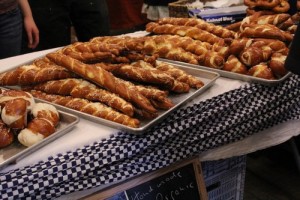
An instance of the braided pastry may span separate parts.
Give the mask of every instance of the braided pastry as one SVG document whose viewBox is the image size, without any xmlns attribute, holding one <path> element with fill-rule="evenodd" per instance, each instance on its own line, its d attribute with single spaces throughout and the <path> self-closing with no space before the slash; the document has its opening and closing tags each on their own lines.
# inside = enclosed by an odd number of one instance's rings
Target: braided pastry
<svg viewBox="0 0 300 200">
<path fill-rule="evenodd" d="M 185 62 L 187 63 L 199 65 L 198 58 L 198 56 L 189 52 L 188 52 L 181 48 L 176 46 L 171 43 L 163 42 L 164 41 L 159 42 L 154 40 L 155 39 L 151 37 L 147 37 L 145 40 L 144 47 L 144 53 L 148 55 L 157 55 L 161 58 L 164 58 L 172 60 Z"/>
<path fill-rule="evenodd" d="M 177 80 L 183 82 L 187 83 L 189 86 L 197 89 L 203 87 L 204 85 L 204 83 L 202 81 L 191 75 L 186 73 L 186 72 L 167 63 L 161 62 L 158 61 L 156 67 L 156 68 L 169 74 Z"/>
<path fill-rule="evenodd" d="M 153 36 L 153 40 L 154 39 L 156 43 L 171 43 L 173 47 L 174 46 L 182 48 L 186 51 L 190 52 L 197 55 L 198 56 L 197 58 L 200 65 L 203 65 L 214 68 L 221 68 L 223 65 L 224 61 L 224 57 L 227 56 L 228 52 L 228 47 L 222 46 L 216 44 L 212 45 L 206 42 L 202 42 L 198 40 L 195 40 L 189 37 L 172 36 L 168 35 L 163 35 L 161 36 Z M 209 62 L 208 60 L 209 57 Z"/>
<path fill-rule="evenodd" d="M 221 26 L 210 23 L 207 22 L 201 19 L 195 18 L 172 18 L 168 17 L 170 18 L 162 18 L 158 20 L 158 23 L 161 24 L 169 24 L 183 26 L 188 26 L 195 27 L 199 29 L 207 31 L 219 37 L 224 38 L 234 38 L 234 36 L 233 32 Z"/>
<path fill-rule="evenodd" d="M 32 89 L 41 91 L 45 92 L 49 94 L 68 95 L 79 98 L 84 98 L 90 101 L 98 101 L 103 103 L 129 116 L 133 116 L 134 109 L 132 105 L 126 101 L 115 94 L 108 91 L 102 89 L 93 84 L 86 81 L 82 79 L 61 79 L 63 80 L 50 81 L 32 86 Z"/>
<path fill-rule="evenodd" d="M 204 30 L 199 29 L 195 27 L 183 26 L 167 24 L 160 25 L 160 24 L 153 22 L 151 22 L 146 25 L 146 31 L 151 32 L 157 34 L 169 34 L 183 36 L 187 36 L 192 38 L 198 40 L 212 44 L 224 45 L 225 42 L 224 39 L 212 34 L 211 33 Z"/>
<path fill-rule="evenodd" d="M 86 63 L 100 62 L 105 61 L 109 61 L 111 60 L 116 56 L 110 52 L 78 52 L 74 46 L 70 45 L 64 48 L 63 47 L 62 53 L 80 61 Z"/>
<path fill-rule="evenodd" d="M 21 130 L 19 134 L 18 133 L 18 138 L 19 142 L 25 146 L 31 146 L 39 142 L 50 135 L 54 133 L 57 125 L 59 121 L 59 114 L 55 107 L 49 104 L 45 103 L 36 103 L 32 110 L 32 114 L 34 118 L 29 122 L 27 128 Z"/>
<path fill-rule="evenodd" d="M 132 65 L 126 64 L 124 65 L 118 66 L 110 70 L 115 76 L 139 82 L 157 85 L 159 85 L 164 88 L 171 88 L 174 86 L 174 82 L 175 82 L 174 78 L 167 74 L 158 70 L 150 70 L 142 68 L 135 67 Z"/>
<path fill-rule="evenodd" d="M 50 80 L 54 80 L 68 78 L 75 77 L 75 75 L 64 68 L 55 66 L 50 66 L 41 68 L 34 65 L 23 65 L 13 70 L 1 73 L 0 76 L 0 85 L 3 86 L 22 85 L 26 85 L 39 83 L 44 82 Z"/>
<path fill-rule="evenodd" d="M 138 106 L 150 112 L 155 112 L 157 111 L 145 97 L 137 91 L 127 88 L 123 80 L 119 79 L 114 76 L 109 72 L 99 67 L 90 66 L 72 58 L 58 53 L 51 53 L 46 56 L 51 60 L 56 63 L 65 67 L 71 71 L 79 75 L 84 78 L 93 82 L 101 87 L 108 89 L 109 91 L 117 94 L 124 99 L 134 103 Z"/>
<path fill-rule="evenodd" d="M 122 37 L 112 36 L 107 36 L 105 37 L 96 37 L 91 39 L 90 42 L 95 43 L 101 43 L 114 44 L 120 46 L 120 47 L 124 47 L 129 50 L 139 52 L 143 50 L 144 38 L 145 37 L 132 37 L 126 36 Z"/>
<path fill-rule="evenodd" d="M 79 98 L 75 98 L 68 96 L 53 95 L 44 93 L 40 91 L 31 90 L 30 92 L 34 97 L 42 99 L 56 104 L 64 106 L 68 108 L 72 109 L 98 117 L 118 123 L 131 127 L 136 128 L 139 126 L 140 122 L 136 119 L 120 113 L 105 105 L 98 102 L 91 102 L 87 100 Z"/>
</svg>

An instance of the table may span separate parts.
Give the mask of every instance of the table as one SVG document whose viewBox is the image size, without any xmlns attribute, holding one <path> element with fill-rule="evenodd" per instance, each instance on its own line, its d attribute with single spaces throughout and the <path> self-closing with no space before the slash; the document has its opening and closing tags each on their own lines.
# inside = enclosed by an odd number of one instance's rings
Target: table
<svg viewBox="0 0 300 200">
<path fill-rule="evenodd" d="M 83 119 L 68 133 L 55 141 L 40 149 L 25 159 L 0 171 L 0 189 L 3 200 L 7 197 L 20 197 L 30 195 L 43 198 L 77 198 L 90 192 L 97 188 L 103 188 L 116 182 L 153 170 L 161 168 L 177 161 L 196 154 L 200 156 L 201 160 L 212 160 L 231 157 L 237 155 L 242 155 L 285 142 L 293 136 L 299 135 L 300 129 L 299 125 L 300 107 L 300 90 L 298 82 L 298 76 L 293 75 L 286 82 L 279 86 L 273 87 L 262 86 L 257 84 L 251 84 L 236 80 L 232 80 L 222 77 L 217 80 L 215 84 L 204 93 L 200 95 L 173 116 L 168 118 L 156 129 L 151 133 L 158 138 L 153 138 L 150 133 L 139 136 L 121 133 L 117 130 Z M 54 49 L 27 54 L 0 60 L 0 72 L 34 59 L 54 50 Z M 184 112 L 188 118 L 182 120 L 189 125 L 190 134 L 177 135 L 177 132 L 185 131 L 180 128 L 183 122 L 176 121 Z M 239 105 L 238 101 L 247 101 L 250 105 Z M 178 139 L 177 145 L 173 139 Z M 130 148 L 125 151 L 123 147 Z M 193 122 L 199 122 L 198 126 Z M 95 172 L 94 168 L 100 171 Z"/>
</svg>

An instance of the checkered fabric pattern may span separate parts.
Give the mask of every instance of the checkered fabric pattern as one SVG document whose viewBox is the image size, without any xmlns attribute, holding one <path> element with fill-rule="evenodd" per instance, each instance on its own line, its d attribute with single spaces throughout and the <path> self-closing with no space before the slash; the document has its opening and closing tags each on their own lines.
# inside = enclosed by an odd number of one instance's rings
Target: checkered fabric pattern
<svg viewBox="0 0 300 200">
<path fill-rule="evenodd" d="M 300 118 L 300 80 L 298 76 L 294 75 L 279 85 L 271 87 L 255 84 L 250 84 L 196 104 L 178 110 L 165 120 L 142 135 L 135 135 L 121 132 L 106 139 L 70 152 L 55 156 L 34 165 L 0 174 L 0 193 L 1 199 L 54 199 L 63 195 L 126 179 L 140 174 L 159 169 L 175 162 L 198 154 L 204 151 L 229 143 L 240 140 L 259 131 L 286 121 Z"/>
</svg>

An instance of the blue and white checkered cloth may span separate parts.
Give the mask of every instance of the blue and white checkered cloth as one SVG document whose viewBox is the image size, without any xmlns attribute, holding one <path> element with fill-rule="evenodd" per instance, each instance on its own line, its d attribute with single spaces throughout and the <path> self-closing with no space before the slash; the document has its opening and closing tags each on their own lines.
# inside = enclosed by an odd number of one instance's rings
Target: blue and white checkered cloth
<svg viewBox="0 0 300 200">
<path fill-rule="evenodd" d="M 260 131 L 286 121 L 300 118 L 300 80 L 298 76 L 293 75 L 282 83 L 272 87 L 255 84 L 250 84 L 188 107 L 180 109 L 143 135 L 135 135 L 121 132 L 106 139 L 84 147 L 52 157 L 45 161 L 19 169 L 0 174 L 0 193 L 1 199 L 54 199 L 63 195 L 92 188 L 122 180 L 144 173 L 162 168 L 177 161 L 193 156 L 210 149 L 239 140 Z"/>
</svg>

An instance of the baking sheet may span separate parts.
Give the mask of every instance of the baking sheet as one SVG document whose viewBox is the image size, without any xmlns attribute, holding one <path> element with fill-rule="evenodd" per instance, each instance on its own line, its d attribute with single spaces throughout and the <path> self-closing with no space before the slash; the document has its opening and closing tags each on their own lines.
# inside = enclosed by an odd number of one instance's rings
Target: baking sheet
<svg viewBox="0 0 300 200">
<path fill-rule="evenodd" d="M 291 75 L 291 72 L 289 72 L 284 76 L 279 79 L 271 80 L 269 80 L 252 76 L 248 75 L 241 74 L 227 71 L 219 69 L 212 68 L 204 66 L 186 63 L 182 62 L 159 58 L 159 60 L 173 64 L 183 65 L 186 66 L 199 69 L 203 69 L 218 73 L 220 74 L 220 76 L 233 79 L 238 80 L 255 83 L 257 83 L 269 86 L 273 86 L 278 84 L 282 82 L 286 79 Z"/>
<path fill-rule="evenodd" d="M 60 117 L 60 121 L 56 129 L 55 133 L 44 139 L 40 142 L 32 146 L 28 147 L 25 146 L 16 141 L 17 139 L 10 145 L 7 147 L 0 149 L 0 169 L 1 169 L 10 164 L 13 164 L 24 158 L 39 149 L 58 138 L 62 136 L 68 132 L 79 122 L 79 118 L 76 116 L 65 112 L 60 110 L 58 110 Z"/>
<path fill-rule="evenodd" d="M 184 104 L 191 100 L 196 96 L 202 93 L 207 89 L 212 86 L 220 75 L 217 73 L 206 70 L 193 68 L 179 64 L 172 64 L 181 69 L 182 69 L 188 73 L 197 77 L 204 82 L 204 86 L 199 89 L 195 89 L 191 88 L 189 93 L 179 94 L 170 94 L 169 97 L 175 105 L 175 106 L 170 109 L 166 111 L 158 111 L 159 116 L 154 119 L 150 120 L 145 120 L 139 119 L 141 123 L 139 128 L 134 128 L 104 119 L 97 117 L 78 111 L 62 106 L 52 103 L 54 105 L 60 109 L 66 112 L 71 113 L 78 116 L 88 120 L 114 128 L 120 130 L 135 134 L 142 134 L 151 127 L 160 122 L 172 112 L 177 109 Z M 52 102 L 48 102 L 40 99 L 40 100 L 45 102 L 50 103 Z"/>
</svg>

